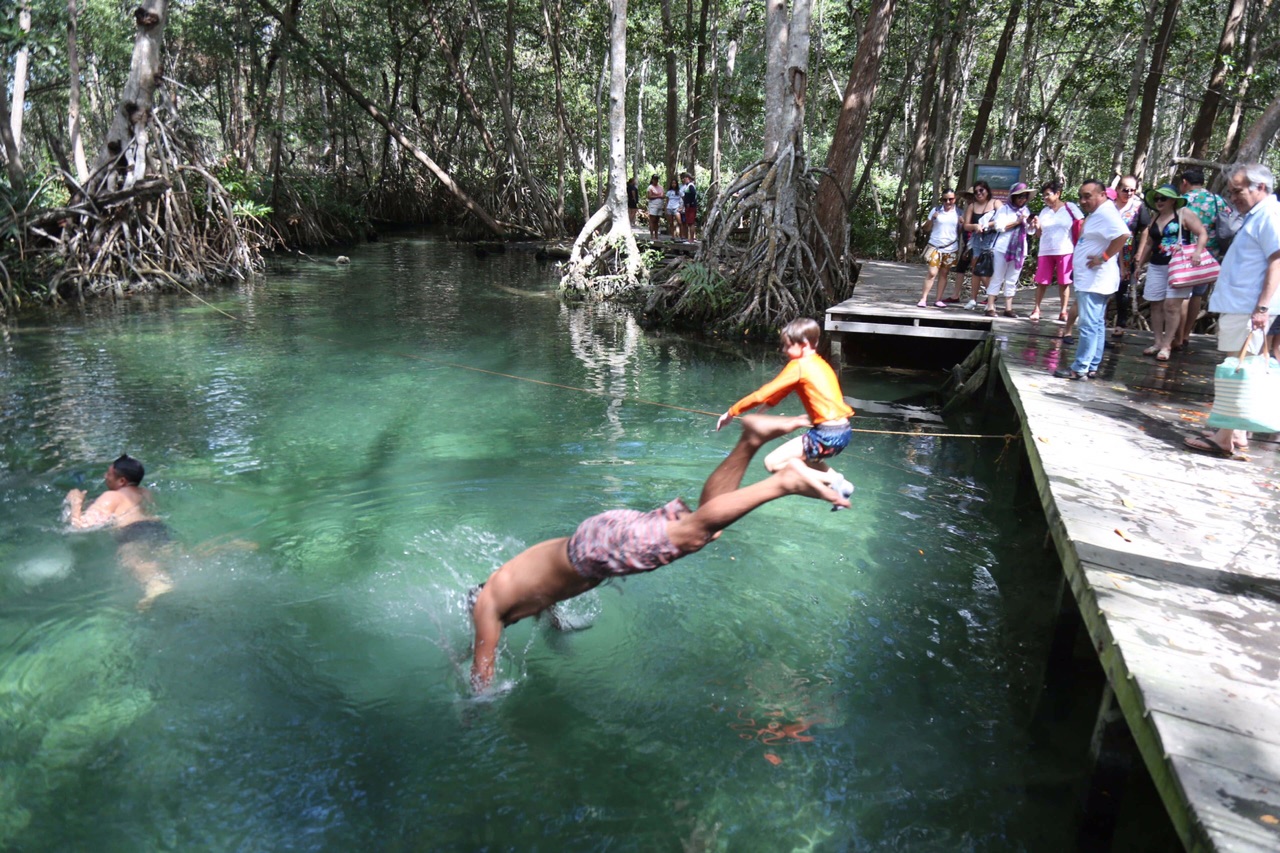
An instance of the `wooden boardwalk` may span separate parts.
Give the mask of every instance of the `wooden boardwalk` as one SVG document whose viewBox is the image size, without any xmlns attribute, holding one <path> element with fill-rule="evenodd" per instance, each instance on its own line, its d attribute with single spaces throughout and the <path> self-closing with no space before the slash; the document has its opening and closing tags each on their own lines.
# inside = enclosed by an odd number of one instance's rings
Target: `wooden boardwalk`
<svg viewBox="0 0 1280 853">
<path fill-rule="evenodd" d="M 1152 336 L 1137 331 L 1110 341 L 1097 380 L 1055 380 L 1053 369 L 1069 365 L 1075 347 L 1062 342 L 1058 322 L 983 317 L 995 339 L 996 367 L 1021 417 L 1025 444 L 1058 554 L 1114 695 L 1178 833 L 1189 850 L 1280 851 L 1280 454 L 1273 436 L 1253 437 L 1249 450 L 1228 461 L 1183 450 L 1182 438 L 1203 429 L 1211 401 L 1213 368 L 1222 358 L 1208 337 L 1194 337 L 1190 348 L 1162 364 L 1140 354 Z M 917 309 L 923 266 L 866 262 L 853 299 L 832 311 L 836 321 L 857 303 L 908 319 L 927 313 L 979 316 L 959 308 Z M 1014 302 L 1022 318 L 1029 314 L 1034 292 L 1025 289 Z M 1047 317 L 1057 316 L 1055 287 L 1046 298 Z"/>
</svg>

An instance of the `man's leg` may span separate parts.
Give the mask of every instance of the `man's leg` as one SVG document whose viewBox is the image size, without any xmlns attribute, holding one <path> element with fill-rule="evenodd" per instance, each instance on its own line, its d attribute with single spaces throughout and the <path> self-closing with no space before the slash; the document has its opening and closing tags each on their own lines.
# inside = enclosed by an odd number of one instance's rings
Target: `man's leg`
<svg viewBox="0 0 1280 853">
<path fill-rule="evenodd" d="M 793 417 L 784 417 L 761 415 L 747 415 L 740 418 L 742 431 L 737 444 L 706 480 L 699 501 L 699 508 L 717 496 L 737 490 L 749 465 L 757 451 L 767 442 L 793 431 L 810 425 L 809 419 L 803 416 Z"/>
<path fill-rule="evenodd" d="M 831 502 L 835 506 L 850 507 L 849 501 L 822 482 L 819 474 L 797 460 L 781 471 L 759 482 L 719 495 L 700 505 L 696 511 L 668 525 L 668 534 L 672 543 L 686 553 L 699 550 L 712 540 L 718 533 L 764 503 L 789 495 L 801 495 Z"/>
</svg>

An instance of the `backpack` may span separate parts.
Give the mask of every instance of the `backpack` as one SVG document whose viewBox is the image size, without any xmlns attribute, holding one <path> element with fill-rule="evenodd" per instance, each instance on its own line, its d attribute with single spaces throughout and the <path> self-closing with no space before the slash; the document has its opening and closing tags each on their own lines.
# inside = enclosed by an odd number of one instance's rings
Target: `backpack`
<svg viewBox="0 0 1280 853">
<path fill-rule="evenodd" d="M 1215 196 L 1216 214 L 1214 220 L 1214 231 L 1217 238 L 1219 251 L 1225 253 L 1243 223 L 1243 218 L 1230 203 L 1226 203 L 1220 196 Z"/>
</svg>

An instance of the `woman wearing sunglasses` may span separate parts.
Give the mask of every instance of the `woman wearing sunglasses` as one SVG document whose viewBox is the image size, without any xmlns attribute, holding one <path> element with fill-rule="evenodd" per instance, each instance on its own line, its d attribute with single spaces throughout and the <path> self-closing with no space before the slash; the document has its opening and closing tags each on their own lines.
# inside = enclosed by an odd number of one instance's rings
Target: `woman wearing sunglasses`
<svg viewBox="0 0 1280 853">
<path fill-rule="evenodd" d="M 936 307 L 945 309 L 946 305 L 943 299 L 947 286 L 947 280 L 960 252 L 960 217 L 956 204 L 956 195 L 953 189 L 945 188 L 940 197 L 941 204 L 933 208 L 925 224 L 929 239 L 924 254 L 928 269 L 921 297 L 917 304 L 919 308 L 926 308 L 935 282 L 941 276 Z"/>
</svg>

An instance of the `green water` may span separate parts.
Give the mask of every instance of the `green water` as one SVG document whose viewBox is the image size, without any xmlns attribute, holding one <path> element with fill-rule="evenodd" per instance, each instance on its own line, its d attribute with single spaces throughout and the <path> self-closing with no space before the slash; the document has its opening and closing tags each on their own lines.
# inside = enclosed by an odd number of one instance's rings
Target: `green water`
<svg viewBox="0 0 1280 853">
<path fill-rule="evenodd" d="M 1056 572 L 1037 507 L 1015 491 L 1016 451 L 998 463 L 999 442 L 860 435 L 838 463 L 858 487 L 852 512 L 793 497 L 762 507 L 705 550 L 664 569 L 575 599 L 568 610 L 591 629 L 561 636 L 528 621 L 506 631 L 496 695 L 476 700 L 465 687 L 470 641 L 465 592 L 505 559 L 607 507 L 652 508 L 679 494 L 691 500 L 736 436 L 704 415 L 630 401 L 641 399 L 715 412 L 775 374 L 779 353 L 645 333 L 622 313 L 548 299 L 553 274 L 522 253 L 481 259 L 432 239 L 398 239 L 358 249 L 349 268 L 308 265 L 208 299 L 146 298 L 10 323 L 2 340 L 0 437 L 0 848 L 27 850 L 1056 850 L 1072 826 L 1073 804 L 1031 722 L 1046 652 Z M 138 585 L 119 568 L 108 533 L 65 534 L 57 518 L 62 495 L 82 478 L 96 496 L 105 464 L 124 451 L 144 460 L 159 509 L 183 547 L 170 564 L 177 589 L 140 614 Z M 871 373 L 844 372 L 846 394 L 885 401 L 920 390 Z M 604 397 L 462 369 L 457 364 L 607 393 Z M 871 419 L 857 425 L 901 429 L 902 423 Z"/>
</svg>

